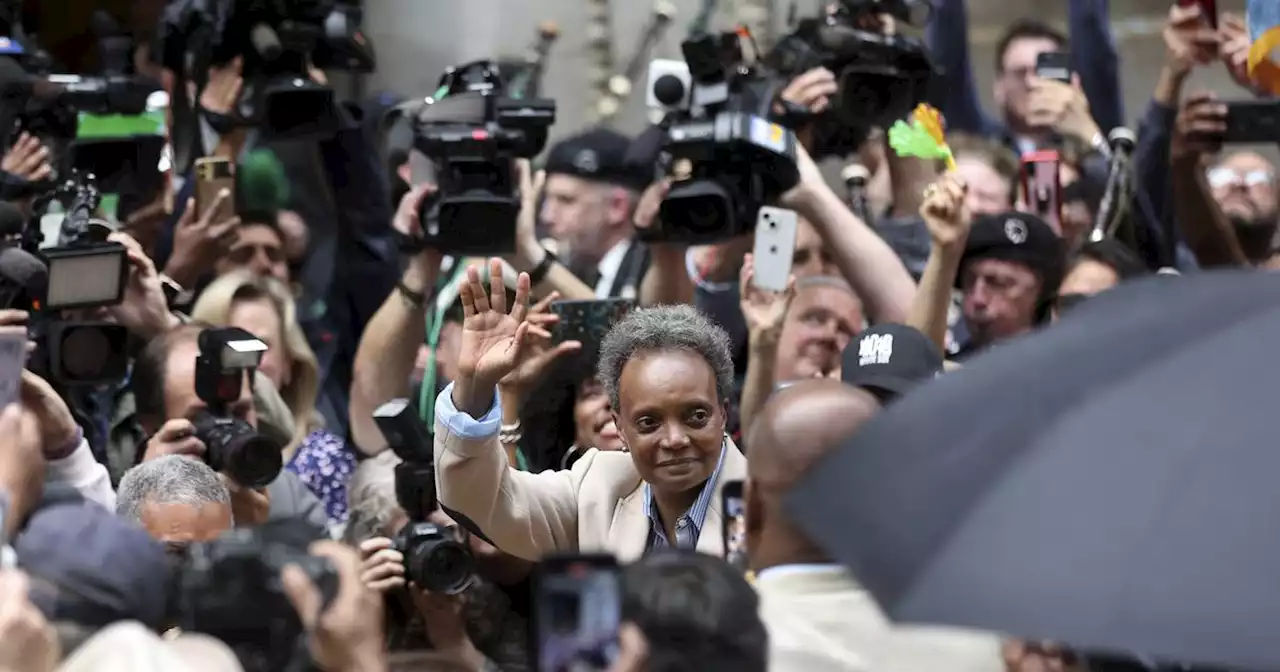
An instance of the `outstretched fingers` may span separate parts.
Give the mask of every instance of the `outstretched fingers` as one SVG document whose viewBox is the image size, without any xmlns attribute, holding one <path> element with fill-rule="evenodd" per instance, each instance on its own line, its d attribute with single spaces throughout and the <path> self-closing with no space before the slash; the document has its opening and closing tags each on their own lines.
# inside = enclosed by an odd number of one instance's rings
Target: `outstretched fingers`
<svg viewBox="0 0 1280 672">
<path fill-rule="evenodd" d="M 493 311 L 503 315 L 507 313 L 506 302 L 505 285 L 503 271 L 503 265 L 501 259 L 492 257 L 489 261 L 489 278 L 490 282 L 489 286 L 490 294 L 489 302 Z"/>
</svg>

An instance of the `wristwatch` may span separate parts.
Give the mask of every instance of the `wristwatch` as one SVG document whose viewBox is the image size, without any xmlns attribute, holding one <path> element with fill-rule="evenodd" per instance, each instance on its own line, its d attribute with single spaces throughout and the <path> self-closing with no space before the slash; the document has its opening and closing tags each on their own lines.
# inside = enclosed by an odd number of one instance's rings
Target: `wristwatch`
<svg viewBox="0 0 1280 672">
<path fill-rule="evenodd" d="M 545 254 L 541 261 L 532 269 L 528 273 L 532 285 L 536 285 L 543 281 L 553 265 L 558 262 L 557 256 L 549 250 L 544 247 L 543 250 Z"/>
</svg>

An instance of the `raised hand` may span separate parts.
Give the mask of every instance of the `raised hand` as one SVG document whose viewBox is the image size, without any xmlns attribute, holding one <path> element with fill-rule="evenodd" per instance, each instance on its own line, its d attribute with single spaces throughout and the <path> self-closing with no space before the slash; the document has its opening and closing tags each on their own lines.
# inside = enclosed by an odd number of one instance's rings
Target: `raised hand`
<svg viewBox="0 0 1280 672">
<path fill-rule="evenodd" d="M 750 345 L 754 348 L 775 346 L 780 335 L 787 311 L 795 293 L 795 277 L 789 278 L 787 288 L 781 292 L 767 290 L 756 287 L 752 281 L 754 274 L 754 256 L 746 253 L 740 274 L 740 308 L 748 329 Z"/>
<path fill-rule="evenodd" d="M 14 145 L 7 150 L 0 161 L 0 169 L 21 178 L 31 181 L 39 181 L 49 178 L 52 174 L 49 150 L 40 141 L 37 137 L 24 132 L 19 135 Z"/>
<path fill-rule="evenodd" d="M 548 339 L 533 338 L 528 346 L 529 351 L 516 368 L 501 379 L 500 384 L 506 392 L 512 392 L 517 399 L 522 399 L 545 375 L 553 363 L 563 356 L 581 350 L 582 344 L 577 341 L 565 341 L 553 346 Z M 531 325 L 546 329 L 551 328 L 559 320 L 558 316 L 550 312 L 550 305 L 561 297 L 558 292 L 553 292 L 528 310 L 526 319 Z"/>
<path fill-rule="evenodd" d="M 189 200 L 174 230 L 173 250 L 163 273 L 187 288 L 194 286 L 206 272 L 211 271 L 216 261 L 221 258 L 235 241 L 238 235 L 239 218 L 234 216 L 223 221 L 214 221 L 232 194 L 228 189 L 222 189 L 202 215 L 197 217 L 194 198 Z"/>
<path fill-rule="evenodd" d="M 926 189 L 924 202 L 921 207 L 920 213 L 926 224 L 935 245 L 949 249 L 962 249 L 967 241 L 972 219 L 966 203 L 967 186 L 957 175 L 946 174 Z"/>
<path fill-rule="evenodd" d="M 1233 79 L 1241 86 L 1253 92 L 1256 88 L 1248 73 L 1248 58 L 1252 43 L 1245 20 L 1235 13 L 1222 13 L 1218 36 L 1221 46 L 1219 52 L 1222 59 Z"/>
<path fill-rule="evenodd" d="M 508 315 L 501 260 L 494 258 L 489 261 L 490 288 L 487 294 L 476 266 L 468 266 L 466 281 L 461 284 L 460 295 L 464 311 L 463 331 L 457 363 L 458 376 L 454 383 L 452 396 L 456 409 L 477 418 L 483 416 L 490 408 L 497 384 L 520 365 L 529 350 L 528 346 L 533 338 L 550 338 L 550 333 L 526 320 L 531 282 L 525 272 L 518 277 L 514 307 Z"/>
<path fill-rule="evenodd" d="M 516 250 L 510 260 L 517 269 L 533 269 L 543 260 L 544 251 L 537 237 L 536 228 L 538 213 L 539 196 L 542 192 L 546 177 L 544 171 L 533 171 L 530 162 L 526 159 L 518 159 L 515 164 L 521 203 L 521 208 L 517 217 L 516 240 Z"/>
<path fill-rule="evenodd" d="M 1163 34 L 1167 54 L 1166 59 L 1170 67 L 1180 73 L 1187 73 L 1196 66 L 1206 64 L 1216 57 L 1218 53 L 1221 33 L 1217 33 L 1206 24 L 1200 5 L 1196 4 L 1186 6 L 1175 4 L 1170 8 L 1168 18 Z M 1247 59 L 1249 39 L 1245 34 L 1245 54 Z"/>
</svg>

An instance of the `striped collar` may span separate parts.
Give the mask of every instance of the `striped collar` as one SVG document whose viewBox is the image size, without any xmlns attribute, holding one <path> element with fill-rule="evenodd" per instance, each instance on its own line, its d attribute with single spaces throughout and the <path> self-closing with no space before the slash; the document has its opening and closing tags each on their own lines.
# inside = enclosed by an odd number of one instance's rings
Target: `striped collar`
<svg viewBox="0 0 1280 672">
<path fill-rule="evenodd" d="M 690 509 L 683 514 L 677 524 L 678 529 L 681 521 L 692 526 L 692 536 L 682 542 L 679 538 L 674 542 L 668 540 L 654 498 L 651 486 L 648 482 L 644 482 L 643 510 L 646 517 L 650 522 L 649 540 L 646 546 L 646 551 L 672 546 L 688 550 L 695 548 L 715 493 L 715 486 L 722 468 L 727 448 L 727 438 L 722 440 L 722 447 L 715 470 L 704 484 L 698 497 Z"/>
</svg>

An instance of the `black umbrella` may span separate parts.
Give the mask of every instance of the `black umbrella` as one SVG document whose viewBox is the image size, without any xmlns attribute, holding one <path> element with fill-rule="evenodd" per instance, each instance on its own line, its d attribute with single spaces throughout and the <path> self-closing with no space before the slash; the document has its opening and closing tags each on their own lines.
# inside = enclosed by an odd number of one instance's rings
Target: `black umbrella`
<svg viewBox="0 0 1280 672">
<path fill-rule="evenodd" d="M 896 620 L 977 627 L 1035 640 L 1049 639 L 1096 651 L 1140 652 L 1154 659 L 1268 670 L 1280 668 L 1280 276 L 1243 272 L 1145 280 L 1093 299 L 1044 332 L 1006 344 L 904 397 L 811 472 L 789 500 L 791 512 L 834 558 L 847 564 Z"/>
</svg>

